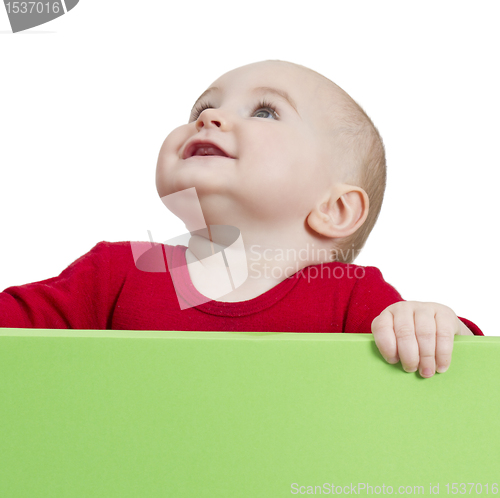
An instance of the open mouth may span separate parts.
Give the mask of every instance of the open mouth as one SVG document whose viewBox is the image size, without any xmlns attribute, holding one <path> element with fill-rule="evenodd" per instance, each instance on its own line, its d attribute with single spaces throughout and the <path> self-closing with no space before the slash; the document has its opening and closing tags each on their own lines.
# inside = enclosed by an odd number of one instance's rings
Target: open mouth
<svg viewBox="0 0 500 498">
<path fill-rule="evenodd" d="M 217 156 L 228 157 L 222 150 L 217 147 L 209 146 L 199 146 L 201 147 L 197 147 L 193 154 L 189 157 L 206 156 Z"/>
<path fill-rule="evenodd" d="M 184 159 L 188 159 L 194 157 L 221 157 L 232 158 L 226 152 L 213 143 L 199 141 L 201 142 L 195 142 L 188 146 L 184 154 Z"/>
</svg>

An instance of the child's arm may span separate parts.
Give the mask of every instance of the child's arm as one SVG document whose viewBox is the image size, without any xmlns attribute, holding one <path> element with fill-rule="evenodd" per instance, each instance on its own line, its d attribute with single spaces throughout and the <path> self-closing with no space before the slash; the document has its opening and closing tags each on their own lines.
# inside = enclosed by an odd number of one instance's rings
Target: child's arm
<svg viewBox="0 0 500 498">
<path fill-rule="evenodd" d="M 438 366 L 446 369 L 450 362 L 454 335 L 484 335 L 474 323 L 458 316 L 448 307 L 435 303 L 406 302 L 394 288 L 384 280 L 380 271 L 374 267 L 365 267 L 363 272 L 356 272 L 359 276 L 351 292 L 343 331 L 349 333 L 373 333 L 376 344 L 384 358 L 391 363 L 397 363 L 400 358 L 407 371 L 415 371 L 419 363 L 418 351 L 419 344 L 418 335 L 433 334 L 435 344 L 437 335 L 440 342 L 438 350 L 439 358 Z M 423 347 L 426 360 L 420 366 L 421 375 L 424 368 L 430 367 L 432 372 L 433 363 L 431 358 L 432 336 Z M 434 324 L 426 317 L 430 315 L 435 316 Z M 402 349 L 401 358 L 397 354 L 401 342 Z M 412 327 L 412 323 L 417 323 L 417 331 Z M 418 319 L 414 318 L 418 313 Z"/>
<path fill-rule="evenodd" d="M 372 322 L 372 331 L 376 344 L 384 358 L 390 363 L 396 363 L 400 360 L 405 371 L 414 372 L 418 369 L 422 377 L 432 377 L 436 371 L 444 373 L 450 365 L 455 335 L 475 335 L 469 328 L 449 307 L 436 303 L 410 301 L 396 303 L 389 306 L 377 317 Z"/>
<path fill-rule="evenodd" d="M 59 276 L 41 281 L 18 286 L 9 287 L 0 293 L 0 327 L 23 328 L 72 329 L 106 329 L 113 306 L 110 289 L 111 282 L 110 275 L 110 265 L 109 242 L 100 242 L 90 251 L 76 260 L 63 271 Z"/>
</svg>

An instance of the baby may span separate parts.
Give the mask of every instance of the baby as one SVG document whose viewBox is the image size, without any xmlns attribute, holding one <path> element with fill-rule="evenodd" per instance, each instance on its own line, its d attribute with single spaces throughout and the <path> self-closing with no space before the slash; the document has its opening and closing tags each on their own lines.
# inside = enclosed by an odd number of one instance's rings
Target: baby
<svg viewBox="0 0 500 498">
<path fill-rule="evenodd" d="M 390 364 L 400 361 L 406 371 L 430 377 L 449 368 L 455 335 L 483 335 L 475 324 L 456 315 L 449 307 L 437 303 L 407 302 L 382 277 L 378 269 L 351 264 L 363 246 L 380 213 L 386 178 L 384 146 L 377 130 L 363 110 L 337 85 L 309 68 L 283 61 L 265 61 L 236 68 L 217 79 L 195 104 L 188 123 L 173 130 L 164 141 L 159 154 L 156 178 L 157 190 L 162 199 L 194 188 L 208 230 L 194 232 L 188 246 L 154 245 L 151 267 L 136 265 L 128 242 L 102 242 L 63 271 L 59 277 L 8 289 L 0 294 L 0 326 L 58 328 L 148 330 L 203 330 L 372 333 L 382 355 Z M 221 226 L 237 227 L 243 242 L 247 279 L 222 295 L 205 255 L 228 249 L 234 241 Z M 174 212 L 188 225 L 194 203 Z M 202 304 L 179 310 L 180 297 Z"/>
<path fill-rule="evenodd" d="M 195 104 L 188 124 L 175 129 L 164 142 L 158 161 L 157 186 L 160 197 L 195 186 L 207 225 L 230 224 L 241 230 L 250 266 L 249 277 L 241 286 L 218 300 L 228 302 L 249 300 L 268 292 L 297 270 L 334 260 L 350 264 L 364 244 L 380 212 L 386 179 L 384 149 L 378 132 L 366 114 L 343 90 L 323 76 L 305 67 L 282 61 L 263 61 L 230 71 L 214 82 Z M 405 302 L 399 298 L 380 313 L 370 325 L 375 341 L 383 357 L 392 364 L 400 360 L 408 373 L 419 369 L 424 378 L 446 370 L 450 364 L 454 335 L 474 335 L 449 307 L 435 303 Z M 226 155 L 189 156 L 194 151 L 185 152 L 193 142 L 212 143 Z M 210 284 L 190 270 L 191 281 L 196 288 L 206 289 Z M 195 246 L 200 254 L 208 253 L 202 246 L 212 241 L 200 237 Z M 186 253 L 186 261 L 197 259 L 190 245 Z M 298 261 L 296 254 L 307 254 Z"/>
</svg>

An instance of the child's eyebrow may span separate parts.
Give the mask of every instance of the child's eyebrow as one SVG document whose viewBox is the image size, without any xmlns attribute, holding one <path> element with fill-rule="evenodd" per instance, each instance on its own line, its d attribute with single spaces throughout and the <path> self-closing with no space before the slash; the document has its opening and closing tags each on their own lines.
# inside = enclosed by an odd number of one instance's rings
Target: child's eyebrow
<svg viewBox="0 0 500 498">
<path fill-rule="evenodd" d="M 294 101 L 286 91 L 278 89 L 271 87 L 263 86 L 261 87 L 257 87 L 252 90 L 253 93 L 271 93 L 285 100 L 295 111 L 298 115 L 297 107 Z M 210 87 L 204 92 L 200 96 L 196 101 L 193 107 L 194 108 L 201 99 L 207 95 L 215 91 L 220 92 L 220 88 L 216 87 Z"/>
</svg>

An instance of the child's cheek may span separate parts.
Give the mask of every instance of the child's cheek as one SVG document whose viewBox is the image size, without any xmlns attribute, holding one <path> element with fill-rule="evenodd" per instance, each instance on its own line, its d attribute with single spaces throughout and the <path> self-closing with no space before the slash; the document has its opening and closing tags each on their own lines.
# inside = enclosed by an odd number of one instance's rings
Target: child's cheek
<svg viewBox="0 0 500 498">
<path fill-rule="evenodd" d="M 156 186 L 159 196 L 162 197 L 171 193 L 173 188 L 169 180 L 172 176 L 173 168 L 182 161 L 181 154 L 186 143 L 192 135 L 192 131 L 186 124 L 175 129 L 165 138 L 159 151 L 156 170 Z"/>
</svg>

